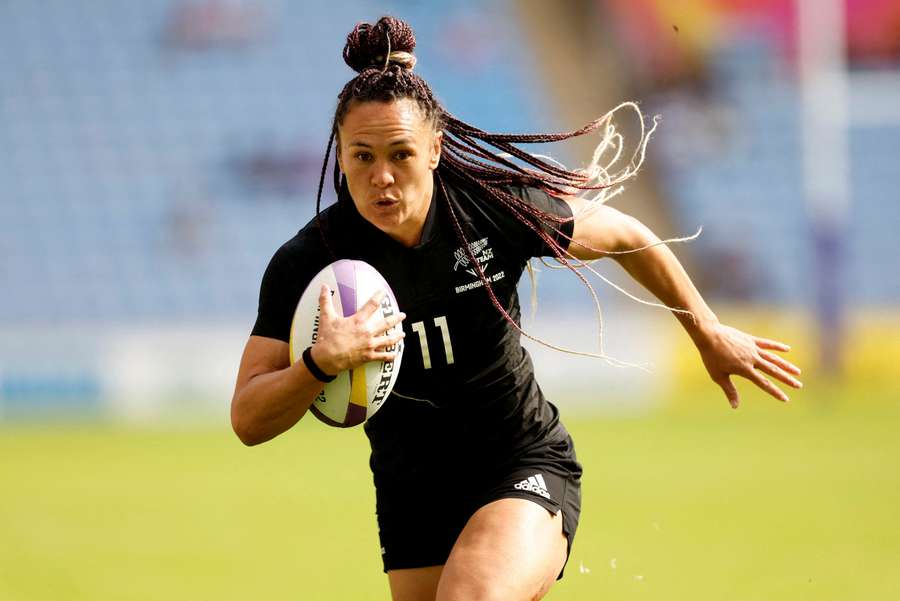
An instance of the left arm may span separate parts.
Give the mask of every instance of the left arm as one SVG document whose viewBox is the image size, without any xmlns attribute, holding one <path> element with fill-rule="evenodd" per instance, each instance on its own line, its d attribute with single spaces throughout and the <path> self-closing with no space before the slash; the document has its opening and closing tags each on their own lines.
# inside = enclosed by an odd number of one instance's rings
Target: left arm
<svg viewBox="0 0 900 601">
<path fill-rule="evenodd" d="M 771 351 L 788 351 L 789 347 L 783 343 L 753 336 L 720 323 L 704 300 L 671 250 L 663 244 L 632 253 L 608 255 L 610 251 L 626 251 L 651 245 L 660 241 L 654 233 L 636 219 L 608 206 L 602 205 L 577 218 L 574 225 L 573 240 L 568 249 L 576 258 L 586 260 L 611 256 L 635 279 L 669 307 L 686 310 L 691 313 L 674 313 L 693 341 L 712 380 L 721 386 L 733 408 L 738 408 L 739 394 L 730 379 L 731 374 L 745 377 L 776 398 L 787 402 L 788 396 L 762 374 L 767 374 L 794 388 L 803 386 L 794 376 L 800 374 L 800 369 Z M 586 201 L 579 198 L 565 198 L 576 216 Z"/>
</svg>

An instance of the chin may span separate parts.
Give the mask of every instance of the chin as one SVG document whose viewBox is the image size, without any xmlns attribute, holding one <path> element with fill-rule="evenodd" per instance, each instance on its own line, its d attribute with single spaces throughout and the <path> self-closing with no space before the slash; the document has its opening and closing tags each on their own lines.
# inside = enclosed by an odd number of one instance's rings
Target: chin
<svg viewBox="0 0 900 601">
<path fill-rule="evenodd" d="M 366 219 L 380 230 L 386 233 L 391 233 L 399 228 L 402 222 L 400 215 L 380 215 L 377 214 L 373 215 L 367 215 Z"/>
</svg>

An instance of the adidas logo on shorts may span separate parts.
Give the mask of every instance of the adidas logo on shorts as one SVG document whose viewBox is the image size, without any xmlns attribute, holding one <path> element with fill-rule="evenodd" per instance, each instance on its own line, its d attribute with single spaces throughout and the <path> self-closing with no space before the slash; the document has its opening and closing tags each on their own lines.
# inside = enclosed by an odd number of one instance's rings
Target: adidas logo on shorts
<svg viewBox="0 0 900 601">
<path fill-rule="evenodd" d="M 514 485 L 514 488 L 518 490 L 523 490 L 537 494 L 545 498 L 550 499 L 550 495 L 545 482 L 541 474 L 536 474 Z"/>
</svg>

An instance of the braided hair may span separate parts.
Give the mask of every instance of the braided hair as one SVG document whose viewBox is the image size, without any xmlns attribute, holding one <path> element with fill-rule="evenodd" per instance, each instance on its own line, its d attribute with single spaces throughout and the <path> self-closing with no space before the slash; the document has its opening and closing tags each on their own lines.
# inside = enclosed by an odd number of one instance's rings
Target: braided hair
<svg viewBox="0 0 900 601">
<path fill-rule="evenodd" d="M 497 298 L 489 279 L 475 257 L 446 191 L 444 176 L 450 176 L 469 185 L 486 200 L 503 208 L 540 238 L 562 266 L 571 270 L 589 291 L 600 317 L 599 300 L 593 286 L 578 269 L 583 267 L 632 298 L 646 304 L 661 306 L 632 296 L 605 278 L 584 261 L 575 258 L 567 248 L 571 242 L 605 255 L 638 251 L 605 251 L 589 247 L 561 231 L 562 224 L 575 218 L 561 216 L 541 210 L 509 191 L 509 185 L 536 188 L 556 197 L 592 194 L 587 211 L 621 192 L 621 183 L 633 176 L 643 161 L 647 142 L 656 125 L 655 119 L 649 129 L 645 129 L 643 117 L 636 104 L 627 102 L 579 129 L 570 132 L 543 134 L 507 134 L 489 133 L 457 119 L 438 102 L 428 84 L 414 71 L 416 39 L 412 29 L 405 21 L 386 15 L 373 24 L 359 22 L 348 35 L 343 52 L 344 61 L 358 73 L 340 91 L 318 186 L 316 212 L 318 218 L 328 162 L 338 130 L 352 104 L 358 102 L 390 102 L 406 99 L 413 101 L 436 131 L 443 131 L 443 149 L 441 161 L 435 171 L 435 179 L 442 192 L 444 208 L 453 224 L 459 240 L 493 305 L 521 334 L 543 345 L 572 354 L 600 357 L 616 365 L 626 364 L 604 354 L 601 335 L 599 353 L 563 349 L 524 332 Z M 585 169 L 571 170 L 550 158 L 524 151 L 515 144 L 557 142 L 600 130 L 603 135 L 589 165 Z M 623 107 L 637 111 L 641 125 L 640 141 L 625 167 L 610 173 L 610 169 L 623 157 L 623 138 L 612 125 L 612 115 Z M 341 189 L 343 177 L 335 161 L 333 176 L 335 192 Z M 557 237 L 567 241 L 562 246 Z"/>
</svg>

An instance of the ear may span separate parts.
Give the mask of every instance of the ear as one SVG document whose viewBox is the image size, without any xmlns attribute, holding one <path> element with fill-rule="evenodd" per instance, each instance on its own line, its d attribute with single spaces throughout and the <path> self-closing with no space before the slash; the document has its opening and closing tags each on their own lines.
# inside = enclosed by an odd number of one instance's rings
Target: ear
<svg viewBox="0 0 900 601">
<path fill-rule="evenodd" d="M 431 156 L 429 162 L 429 169 L 433 170 L 436 169 L 440 161 L 442 147 L 443 131 L 437 131 L 433 137 L 431 151 Z"/>
</svg>

